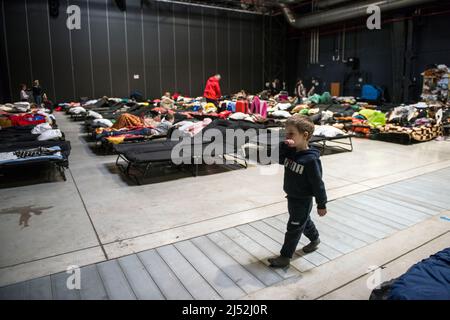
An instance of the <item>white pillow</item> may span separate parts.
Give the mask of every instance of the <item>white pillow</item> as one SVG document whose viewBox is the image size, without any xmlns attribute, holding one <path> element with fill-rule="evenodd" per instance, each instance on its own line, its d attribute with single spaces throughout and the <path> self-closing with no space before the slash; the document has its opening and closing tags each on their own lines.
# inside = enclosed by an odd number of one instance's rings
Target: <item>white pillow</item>
<svg viewBox="0 0 450 320">
<path fill-rule="evenodd" d="M 75 114 L 79 114 L 83 112 L 86 112 L 86 109 L 82 107 L 74 107 L 70 109 L 69 108 L 69 113 Z"/>
<path fill-rule="evenodd" d="M 237 112 L 233 114 L 228 118 L 232 119 L 237 120 L 243 120 L 248 117 L 248 115 L 241 112 Z"/>
<path fill-rule="evenodd" d="M 30 104 L 27 102 L 15 102 L 14 105 L 13 104 L 15 110 L 22 112 L 27 112 L 30 108 Z"/>
<path fill-rule="evenodd" d="M 3 111 L 8 112 L 12 112 L 13 110 L 13 108 L 9 106 L 5 105 L 0 105 L 0 110 Z"/>
<path fill-rule="evenodd" d="M 291 116 L 291 114 L 289 112 L 280 110 L 278 110 L 274 112 L 273 111 L 272 116 L 278 117 L 282 117 L 287 118 Z"/>
<path fill-rule="evenodd" d="M 289 103 L 279 103 L 275 106 L 280 110 L 286 110 L 291 107 L 291 104 Z"/>
<path fill-rule="evenodd" d="M 31 133 L 34 134 L 41 134 L 46 131 L 49 130 L 53 129 L 52 128 L 49 123 L 42 123 L 37 125 L 32 129 Z"/>
<path fill-rule="evenodd" d="M 100 124 L 104 125 L 108 127 L 112 127 L 113 125 L 113 124 L 110 120 L 106 119 L 96 119 L 92 122 L 94 122 L 94 124 Z"/>
<path fill-rule="evenodd" d="M 14 106 L 17 106 L 29 108 L 30 107 L 30 103 L 28 102 L 14 102 Z"/>
<path fill-rule="evenodd" d="M 345 134 L 342 130 L 339 129 L 329 125 L 323 125 L 321 126 L 316 126 L 313 135 L 315 136 L 334 137 Z"/>
<path fill-rule="evenodd" d="M 94 118 L 95 119 L 102 119 L 103 117 L 103 116 L 96 112 L 91 110 L 90 109 L 87 113 L 87 116 L 90 117 Z"/>
<path fill-rule="evenodd" d="M 62 138 L 62 134 L 60 130 L 58 129 L 51 129 L 53 130 L 49 130 L 45 131 L 38 136 L 37 140 L 42 141 L 43 141 Z"/>
<path fill-rule="evenodd" d="M 82 105 L 86 106 L 91 105 L 97 103 L 98 100 L 96 99 L 92 100 L 89 100 L 87 101 Z"/>
</svg>

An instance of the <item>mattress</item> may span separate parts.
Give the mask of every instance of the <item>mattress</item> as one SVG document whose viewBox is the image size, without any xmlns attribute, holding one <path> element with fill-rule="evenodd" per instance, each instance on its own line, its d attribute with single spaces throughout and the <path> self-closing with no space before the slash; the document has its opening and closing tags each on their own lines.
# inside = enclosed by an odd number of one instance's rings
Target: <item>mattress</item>
<svg viewBox="0 0 450 320">
<path fill-rule="evenodd" d="M 59 146 L 52 146 L 50 147 L 40 147 L 30 148 L 18 149 L 14 151 L 4 152 L 0 152 L 0 166 L 5 165 L 10 165 L 26 163 L 32 163 L 47 161 L 53 161 L 64 160 L 65 158 Z"/>
</svg>

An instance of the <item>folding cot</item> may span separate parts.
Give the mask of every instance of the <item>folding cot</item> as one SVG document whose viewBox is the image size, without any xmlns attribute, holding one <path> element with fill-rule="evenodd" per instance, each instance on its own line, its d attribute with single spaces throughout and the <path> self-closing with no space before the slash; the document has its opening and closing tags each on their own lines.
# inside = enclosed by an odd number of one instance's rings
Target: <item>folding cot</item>
<svg viewBox="0 0 450 320">
<path fill-rule="evenodd" d="M 10 127 L 4 128 L 0 130 L 0 144 L 2 143 L 11 142 L 32 141 L 36 140 L 39 135 L 37 134 L 32 134 L 31 132 L 34 126 L 24 126 L 20 127 L 14 126 L 16 127 Z"/>
<path fill-rule="evenodd" d="M 353 142 L 352 140 L 353 134 L 345 134 L 333 137 L 317 136 L 312 136 L 310 140 L 310 144 L 320 148 L 321 154 L 323 155 L 326 149 L 329 148 L 352 152 L 353 150 Z M 278 134 L 278 142 L 284 141 L 285 137 L 285 132 L 282 128 L 282 130 L 270 131 L 270 133 L 266 135 L 261 135 L 252 139 L 250 143 L 257 145 L 259 147 L 268 148 L 266 149 L 272 150 L 279 146 L 273 146 L 271 143 L 271 134 Z M 328 144 L 328 142 L 333 142 L 333 145 Z"/>
<path fill-rule="evenodd" d="M 94 111 L 100 114 L 105 118 L 113 118 L 125 112 L 130 112 L 135 110 L 141 107 L 139 104 L 131 102 L 125 104 L 121 102 L 116 102 L 109 100 L 104 99 L 100 99 L 94 104 L 85 106 L 81 106 L 87 111 L 74 114 L 75 113 L 70 113 L 70 109 L 67 110 L 67 112 L 73 120 L 78 121 L 86 120 L 91 118 L 88 115 L 89 111 Z M 125 108 L 127 110 L 121 110 Z"/>
<path fill-rule="evenodd" d="M 116 160 L 116 164 L 128 177 L 134 177 L 139 185 L 139 178 L 130 171 L 134 169 L 141 173 L 143 177 L 147 176 L 151 168 L 158 164 L 165 163 L 173 164 L 174 161 L 192 165 L 192 172 L 195 177 L 198 173 L 198 165 L 204 162 L 200 155 L 203 155 L 206 148 L 211 147 L 214 140 L 208 139 L 203 136 L 199 137 L 195 136 L 182 141 L 169 139 L 161 141 L 151 141 L 139 143 L 114 145 L 114 150 L 118 155 Z M 212 128 L 220 130 L 222 139 L 222 148 L 212 153 L 211 156 L 216 157 L 220 157 L 225 161 L 225 155 L 232 155 L 235 160 L 241 160 L 244 162 L 243 167 L 247 168 L 247 162 L 245 156 L 240 157 L 239 152 L 243 150 L 243 146 L 250 141 L 250 135 L 241 141 L 226 141 L 226 129 L 241 129 L 239 123 L 235 123 L 225 120 L 215 120 L 201 132 L 198 134 L 201 135 Z M 177 155 L 172 153 L 176 146 L 180 147 L 180 151 Z M 125 162 L 125 166 L 120 163 L 121 160 Z M 180 146 L 184 143 L 183 148 Z"/>
<path fill-rule="evenodd" d="M 0 130 L 0 144 L 5 143 L 9 143 L 29 141 L 36 141 L 40 134 L 35 134 L 31 133 L 31 132 L 35 125 L 28 125 L 30 126 L 14 127 L 10 127 L 4 128 Z M 64 134 L 63 132 L 60 140 L 65 140 Z M 54 126 L 52 127 L 55 129 L 58 127 Z"/>
<path fill-rule="evenodd" d="M 147 114 L 152 112 L 151 108 L 144 106 L 139 105 L 135 105 L 124 111 L 117 111 L 121 109 L 119 108 L 118 110 L 111 112 L 99 112 L 100 115 L 102 115 L 103 119 L 114 120 L 114 121 L 118 119 L 122 114 L 127 113 L 140 117 L 144 116 Z M 89 117 L 85 117 L 85 126 L 86 132 L 90 133 L 97 128 L 102 127 L 102 126 L 95 123 L 95 119 Z"/>
<path fill-rule="evenodd" d="M 94 110 L 100 108 L 104 108 L 108 106 L 108 100 L 104 99 L 99 99 L 95 104 L 89 105 L 84 105 L 80 106 L 83 107 L 86 111 L 89 110 Z M 67 110 L 66 108 L 66 114 L 70 115 L 71 120 L 79 121 L 84 120 L 85 117 L 87 112 L 73 113 L 71 112 L 72 108 L 68 108 Z"/>
<path fill-rule="evenodd" d="M 352 137 L 355 135 L 351 134 L 344 134 L 342 135 L 338 135 L 334 137 L 314 136 L 310 139 L 310 143 L 313 144 L 320 146 L 321 150 L 321 154 L 324 154 L 326 148 L 340 149 L 339 150 L 352 152 L 353 150 L 353 144 Z M 337 146 L 335 145 L 330 146 L 327 142 L 333 142 L 333 144 L 338 144 Z"/>
<path fill-rule="evenodd" d="M 68 156 L 69 158 L 71 147 L 69 141 L 24 141 L 20 142 L 0 143 L 0 171 L 6 170 L 14 166 L 18 166 L 28 164 L 35 164 L 50 163 L 58 170 L 65 182 L 66 178 L 64 170 L 69 167 Z"/>
</svg>

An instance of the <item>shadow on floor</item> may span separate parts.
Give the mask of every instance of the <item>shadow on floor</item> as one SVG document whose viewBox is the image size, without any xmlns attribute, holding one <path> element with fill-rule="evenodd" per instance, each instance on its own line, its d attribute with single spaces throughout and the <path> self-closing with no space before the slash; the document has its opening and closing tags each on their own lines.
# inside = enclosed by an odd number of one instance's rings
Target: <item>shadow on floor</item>
<svg viewBox="0 0 450 320">
<path fill-rule="evenodd" d="M 111 174 L 119 174 L 126 183 L 130 185 L 139 185 L 152 184 L 171 181 L 186 178 L 194 177 L 193 172 L 193 168 L 189 165 L 175 166 L 172 164 L 162 164 L 153 167 L 148 172 L 145 178 L 142 173 L 134 169 L 130 170 L 130 175 L 127 175 L 113 163 L 109 163 L 104 165 Z M 237 170 L 245 170 L 245 168 L 238 164 L 208 165 L 204 164 L 198 166 L 198 172 L 197 176 L 205 176 Z M 255 165 L 249 164 L 248 167 L 251 167 Z"/>
<path fill-rule="evenodd" d="M 0 189 L 7 188 L 19 187 L 38 184 L 57 182 L 64 181 L 57 169 L 50 163 L 44 164 L 31 164 L 23 165 L 15 167 L 10 167 L 6 169 L 0 170 Z"/>
<path fill-rule="evenodd" d="M 327 146 L 324 150 L 322 156 L 336 154 L 341 153 L 352 152 L 350 151 L 344 150 L 338 147 L 331 146 Z"/>
<path fill-rule="evenodd" d="M 94 155 L 99 156 L 106 156 L 117 155 L 114 150 L 113 147 L 114 145 L 110 143 L 106 143 L 102 144 L 93 137 L 90 135 L 86 133 L 86 134 L 81 135 L 80 134 L 79 139 L 82 143 L 82 145 L 85 145 L 88 150 Z M 167 140 L 164 138 L 162 139 L 144 139 L 132 141 L 128 141 L 129 144 L 136 142 L 162 141 Z"/>
<path fill-rule="evenodd" d="M 78 138 L 82 143 L 85 149 L 93 155 L 98 156 L 109 156 L 114 155 L 114 153 L 111 145 L 106 146 L 106 147 L 102 145 L 90 135 L 86 133 L 81 135 Z"/>
</svg>

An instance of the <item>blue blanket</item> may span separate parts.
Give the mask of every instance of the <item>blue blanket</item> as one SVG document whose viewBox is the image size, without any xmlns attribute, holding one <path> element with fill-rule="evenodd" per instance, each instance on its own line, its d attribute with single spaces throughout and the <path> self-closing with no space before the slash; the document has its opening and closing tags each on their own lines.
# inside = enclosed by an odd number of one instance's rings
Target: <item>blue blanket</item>
<svg viewBox="0 0 450 320">
<path fill-rule="evenodd" d="M 388 299 L 399 300 L 450 300 L 450 248 L 447 248 L 414 265 L 404 274 L 395 280 L 395 281 L 392 285 Z"/>
</svg>

